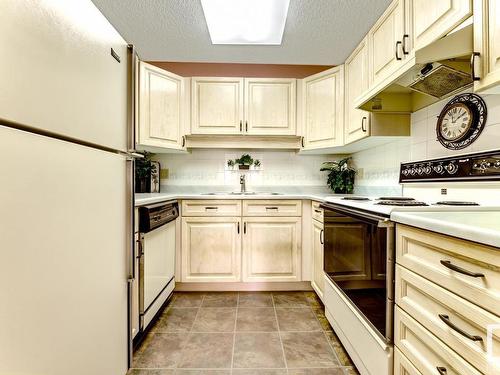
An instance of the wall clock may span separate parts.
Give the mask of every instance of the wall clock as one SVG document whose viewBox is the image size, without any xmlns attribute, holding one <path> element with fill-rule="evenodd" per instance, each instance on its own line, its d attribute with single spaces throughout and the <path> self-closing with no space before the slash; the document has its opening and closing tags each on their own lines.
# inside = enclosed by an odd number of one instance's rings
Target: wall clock
<svg viewBox="0 0 500 375">
<path fill-rule="evenodd" d="M 437 137 L 439 142 L 448 149 L 457 150 L 465 148 L 475 141 L 481 133 L 485 125 L 487 116 L 487 109 L 484 100 L 478 95 L 471 93 L 467 93 L 458 95 L 448 102 L 439 115 L 436 128 Z"/>
</svg>

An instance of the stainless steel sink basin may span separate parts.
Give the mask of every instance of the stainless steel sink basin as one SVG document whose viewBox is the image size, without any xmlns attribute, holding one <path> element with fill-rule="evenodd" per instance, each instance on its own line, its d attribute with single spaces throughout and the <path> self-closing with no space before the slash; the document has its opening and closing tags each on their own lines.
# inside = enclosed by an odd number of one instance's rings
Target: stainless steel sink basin
<svg viewBox="0 0 500 375">
<path fill-rule="evenodd" d="M 204 193 L 201 195 L 280 195 L 283 193 L 273 192 L 255 192 L 250 191 L 246 192 L 214 192 Z"/>
</svg>

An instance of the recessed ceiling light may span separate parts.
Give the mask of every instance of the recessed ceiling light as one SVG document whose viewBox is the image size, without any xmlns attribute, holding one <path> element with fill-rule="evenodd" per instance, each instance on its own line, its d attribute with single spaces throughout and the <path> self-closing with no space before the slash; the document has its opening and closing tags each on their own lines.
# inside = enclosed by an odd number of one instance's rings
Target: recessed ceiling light
<svg viewBox="0 0 500 375">
<path fill-rule="evenodd" d="M 281 45 L 289 4 L 289 0 L 201 0 L 203 10 L 211 38 L 212 44 L 248 44 Z"/>
</svg>

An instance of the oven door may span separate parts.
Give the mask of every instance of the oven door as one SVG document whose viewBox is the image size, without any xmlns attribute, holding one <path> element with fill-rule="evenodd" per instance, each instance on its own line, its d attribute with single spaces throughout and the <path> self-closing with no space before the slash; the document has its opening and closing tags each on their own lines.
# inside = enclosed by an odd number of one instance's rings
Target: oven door
<svg viewBox="0 0 500 375">
<path fill-rule="evenodd" d="M 393 224 L 386 218 L 340 206 L 324 204 L 324 271 L 333 283 L 339 288 L 376 332 L 386 341 L 392 341 L 393 297 L 393 272 L 394 267 L 393 254 Z"/>
</svg>

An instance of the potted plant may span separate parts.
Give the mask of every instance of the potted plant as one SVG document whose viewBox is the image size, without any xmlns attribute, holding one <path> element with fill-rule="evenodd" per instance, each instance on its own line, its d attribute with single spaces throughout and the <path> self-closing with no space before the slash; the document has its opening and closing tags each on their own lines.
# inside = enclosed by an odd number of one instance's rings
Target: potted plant
<svg viewBox="0 0 500 375">
<path fill-rule="evenodd" d="M 151 159 L 154 154 L 145 151 L 141 153 L 144 155 L 144 158 L 136 159 L 135 164 L 135 193 L 145 193 L 150 192 L 151 186 L 151 173 L 156 171 L 156 166 Z"/>
<path fill-rule="evenodd" d="M 260 168 L 261 164 L 260 160 L 256 159 L 255 159 L 253 163 L 253 164 L 256 169 Z"/>
<path fill-rule="evenodd" d="M 337 161 L 324 162 L 321 167 L 320 171 L 329 171 L 328 175 L 327 184 L 334 193 L 343 194 L 349 194 L 353 193 L 354 187 L 354 180 L 356 172 L 355 169 L 349 166 L 349 161 L 352 157 L 348 157 Z"/>
<path fill-rule="evenodd" d="M 235 161 L 231 159 L 230 158 L 227 162 L 227 165 L 229 169 L 234 169 L 235 163 Z"/>
<path fill-rule="evenodd" d="M 238 164 L 238 168 L 241 170 L 248 170 L 253 163 L 254 163 L 254 159 L 248 154 L 242 154 L 240 158 L 235 160 L 235 163 Z"/>
</svg>

